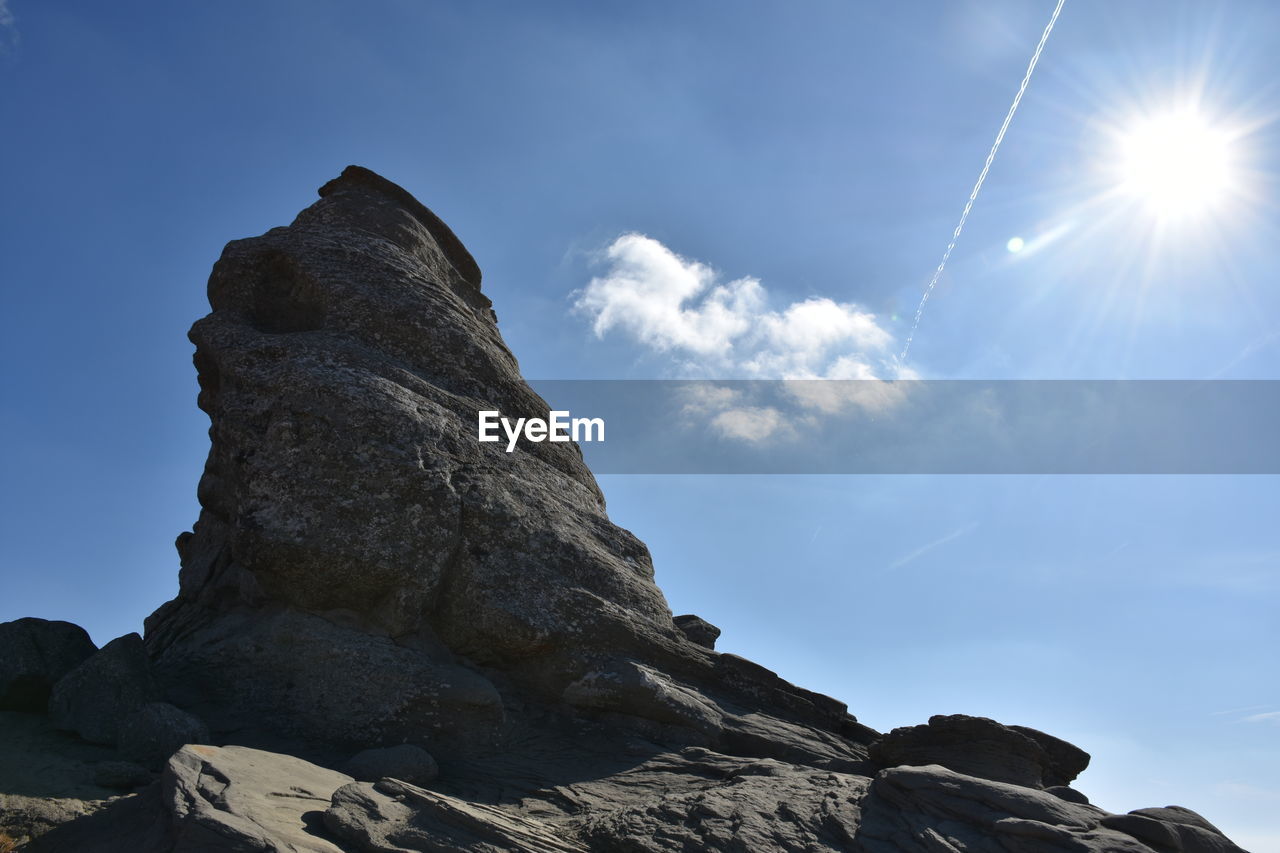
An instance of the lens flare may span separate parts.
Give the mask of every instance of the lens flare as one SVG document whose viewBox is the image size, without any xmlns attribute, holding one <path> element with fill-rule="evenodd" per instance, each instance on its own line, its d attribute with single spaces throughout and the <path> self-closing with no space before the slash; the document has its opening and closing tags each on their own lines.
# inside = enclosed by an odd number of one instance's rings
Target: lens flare
<svg viewBox="0 0 1280 853">
<path fill-rule="evenodd" d="M 1202 216 L 1214 212 L 1232 195 L 1236 181 L 1232 135 L 1194 112 L 1180 112 L 1144 119 L 1135 123 L 1120 136 L 1119 188 L 1128 197 L 1140 203 L 1152 214 L 1163 221 Z"/>
</svg>

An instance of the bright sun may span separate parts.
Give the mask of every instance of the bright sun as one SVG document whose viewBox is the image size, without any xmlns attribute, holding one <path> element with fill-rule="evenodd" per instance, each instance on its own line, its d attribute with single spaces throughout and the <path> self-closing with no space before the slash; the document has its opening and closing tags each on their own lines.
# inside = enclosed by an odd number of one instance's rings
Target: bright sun
<svg viewBox="0 0 1280 853">
<path fill-rule="evenodd" d="M 1146 119 L 1132 125 L 1120 138 L 1120 190 L 1161 219 L 1180 219 L 1202 216 L 1213 212 L 1227 200 L 1235 188 L 1236 179 L 1232 136 L 1194 112 L 1180 112 Z"/>
</svg>

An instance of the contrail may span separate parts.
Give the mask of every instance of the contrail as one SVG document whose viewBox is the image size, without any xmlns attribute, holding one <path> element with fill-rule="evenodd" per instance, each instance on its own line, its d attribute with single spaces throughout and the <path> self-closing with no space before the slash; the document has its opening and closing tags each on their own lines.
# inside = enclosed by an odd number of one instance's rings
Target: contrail
<svg viewBox="0 0 1280 853">
<path fill-rule="evenodd" d="M 934 289 L 956 244 L 1013 117 L 1027 88 L 1042 52 L 1066 0 L 1057 0 L 1056 6 L 1039 40 L 1016 94 L 992 145 L 980 174 L 968 198 L 961 216 L 943 256 L 922 296 L 915 315 L 912 327 L 898 361 L 905 363 L 915 333 L 919 326 L 925 305 Z"/>
</svg>

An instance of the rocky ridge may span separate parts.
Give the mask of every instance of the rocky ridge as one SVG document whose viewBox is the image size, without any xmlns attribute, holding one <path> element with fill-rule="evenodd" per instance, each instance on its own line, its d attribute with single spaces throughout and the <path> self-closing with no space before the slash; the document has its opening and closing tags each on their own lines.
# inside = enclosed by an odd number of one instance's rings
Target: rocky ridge
<svg viewBox="0 0 1280 853">
<path fill-rule="evenodd" d="M 132 797 L 91 800 L 96 813 L 67 822 L 30 842 L 31 850 L 656 851 L 1239 851 L 1206 820 L 1177 806 L 1113 816 L 1069 786 L 1089 761 L 1082 749 L 1036 730 L 959 715 L 881 734 L 859 723 L 840 701 L 796 687 L 760 665 L 715 649 L 719 629 L 694 615 L 672 617 L 643 543 L 608 519 L 600 489 L 573 443 L 521 444 L 515 453 L 475 441 L 476 411 L 495 408 L 512 417 L 545 417 L 549 406 L 527 386 L 500 335 L 476 262 L 449 228 L 401 187 L 353 165 L 289 226 L 228 244 L 209 278 L 210 313 L 190 330 L 212 445 L 198 491 L 202 510 L 193 530 L 179 537 L 179 594 L 147 619 L 145 640 L 131 634 L 96 651 L 71 625 L 25 620 L 0 626 L 0 700 L 26 713 L 47 708 L 54 726 L 118 751 L 100 772 L 124 788 L 150 782 Z M 0 828 L 19 826 L 24 803 L 0 812 Z"/>
</svg>

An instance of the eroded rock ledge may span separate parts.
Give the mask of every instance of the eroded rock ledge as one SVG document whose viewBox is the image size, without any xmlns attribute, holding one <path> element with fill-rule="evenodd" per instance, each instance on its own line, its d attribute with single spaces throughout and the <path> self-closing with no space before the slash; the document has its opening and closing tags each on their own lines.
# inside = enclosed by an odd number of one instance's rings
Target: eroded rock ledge
<svg viewBox="0 0 1280 853">
<path fill-rule="evenodd" d="M 478 408 L 518 417 L 546 416 L 548 406 L 527 385 L 500 334 L 475 261 L 450 229 L 406 190 L 353 165 L 289 226 L 228 244 L 208 281 L 212 312 L 192 328 L 202 408 L 210 417 L 211 451 L 199 485 L 200 517 L 179 539 L 180 593 L 147 620 L 145 642 L 125 637 L 97 651 L 66 625 L 8 628 L 22 648 L 22 672 L 0 685 L 0 694 L 26 706 L 52 695 L 54 722 L 90 740 L 147 754 L 113 773 L 138 783 L 163 764 L 151 786 L 43 835 L 31 850 L 592 851 L 1237 851 L 1204 818 L 1174 807 L 1111 816 L 1068 786 L 1089 760 L 1080 749 L 1038 731 L 955 715 L 882 735 L 858 723 L 841 702 L 794 686 L 766 668 L 714 648 L 720 630 L 694 615 L 672 618 L 643 543 L 608 519 L 600 490 L 575 444 L 525 444 L 512 454 L 473 437 Z"/>
</svg>

